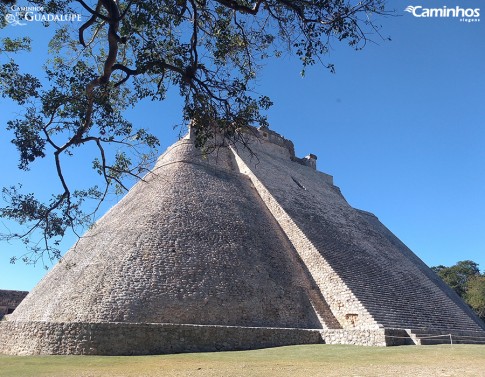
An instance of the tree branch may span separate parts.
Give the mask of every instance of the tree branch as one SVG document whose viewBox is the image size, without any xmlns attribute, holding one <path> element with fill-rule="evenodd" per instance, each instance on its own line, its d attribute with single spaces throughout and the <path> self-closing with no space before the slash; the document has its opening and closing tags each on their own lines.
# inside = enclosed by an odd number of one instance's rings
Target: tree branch
<svg viewBox="0 0 485 377">
<path fill-rule="evenodd" d="M 214 0 L 217 2 L 224 6 L 225 6 L 236 11 L 253 15 L 256 15 L 259 11 L 260 6 L 263 2 L 265 0 L 258 0 L 252 8 L 246 7 L 248 6 L 240 5 L 237 1 L 233 0 Z"/>
<path fill-rule="evenodd" d="M 97 18 L 104 19 L 102 20 L 109 21 L 109 19 L 105 16 L 100 13 L 99 12 L 100 8 L 98 7 L 99 5 L 103 0 L 98 0 L 98 4 L 96 8 L 96 10 L 91 9 L 83 0 L 75 0 L 78 2 L 90 13 Z"/>
</svg>

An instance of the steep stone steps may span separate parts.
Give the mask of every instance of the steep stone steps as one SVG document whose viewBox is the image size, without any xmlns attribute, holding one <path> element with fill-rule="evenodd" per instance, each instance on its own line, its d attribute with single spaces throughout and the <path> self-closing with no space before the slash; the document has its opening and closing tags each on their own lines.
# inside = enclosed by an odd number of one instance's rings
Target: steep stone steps
<svg viewBox="0 0 485 377">
<path fill-rule="evenodd" d="M 353 326 L 357 328 L 379 324 L 387 328 L 409 328 L 426 327 L 451 331 L 470 330 L 483 331 L 485 327 L 463 302 L 415 255 L 371 214 L 356 210 L 349 205 L 331 182 L 307 167 L 294 164 L 286 150 L 274 148 L 268 151 L 266 143 L 254 144 L 254 151 L 258 156 L 258 164 L 253 163 L 250 155 L 243 151 L 236 158 L 241 173 L 249 176 L 260 196 L 292 243 L 333 312 L 344 328 Z"/>
<path fill-rule="evenodd" d="M 421 287 L 414 284 L 407 285 L 407 293 L 402 290 L 390 291 L 386 289 L 379 290 L 379 301 L 376 302 L 376 292 L 369 292 L 363 283 L 353 284 L 352 280 L 347 280 L 348 285 L 356 295 L 360 302 L 369 312 L 377 322 L 387 327 L 400 324 L 400 328 L 404 324 L 410 327 L 417 326 L 424 326 L 436 327 L 437 323 L 428 320 L 439 317 L 443 317 L 439 324 L 442 328 L 449 328 L 457 330 L 461 330 L 480 331 L 481 329 L 478 324 L 470 320 L 469 315 L 458 308 L 457 304 L 451 300 L 440 300 L 439 297 L 431 297 L 425 294 L 435 287 L 431 281 L 424 281 Z M 378 286 L 385 287 L 393 284 L 396 289 L 396 284 L 388 281 L 388 279 L 376 277 L 375 282 Z M 444 313 L 450 313 L 447 316 L 443 316 Z"/>
<path fill-rule="evenodd" d="M 386 327 L 391 327 L 395 325 L 401 328 L 403 323 L 409 323 L 410 327 L 419 326 L 419 327 L 426 326 L 434 327 L 435 322 L 429 320 L 431 318 L 442 315 L 444 310 L 429 310 L 429 307 L 419 311 L 415 307 L 411 307 L 405 302 L 400 302 L 396 300 L 387 300 L 381 296 L 381 300 L 377 303 L 373 302 L 370 297 L 363 297 L 359 296 L 360 301 L 373 316 L 376 321 Z M 448 319 L 444 318 L 440 325 L 441 328 L 457 330 L 480 331 L 480 328 L 474 323 L 470 323 L 468 316 L 462 312 L 457 313 L 453 305 L 442 304 L 442 309 L 448 309 L 450 313 L 456 312 L 454 316 Z"/>
</svg>

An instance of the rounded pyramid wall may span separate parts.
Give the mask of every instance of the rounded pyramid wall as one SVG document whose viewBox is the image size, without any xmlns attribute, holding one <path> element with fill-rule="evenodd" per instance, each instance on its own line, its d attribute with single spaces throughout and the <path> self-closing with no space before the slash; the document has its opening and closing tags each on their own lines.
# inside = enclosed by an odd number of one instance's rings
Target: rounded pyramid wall
<svg viewBox="0 0 485 377">
<path fill-rule="evenodd" d="M 221 148 L 214 157 L 202 156 L 189 140 L 181 140 L 162 155 L 151 173 L 133 187 L 127 195 L 89 230 L 27 297 L 10 317 L 9 321 L 160 323 L 311 328 L 322 327 L 292 266 L 290 245 L 276 222 L 268 212 L 248 178 L 234 171 L 233 157 L 226 148 Z"/>
</svg>

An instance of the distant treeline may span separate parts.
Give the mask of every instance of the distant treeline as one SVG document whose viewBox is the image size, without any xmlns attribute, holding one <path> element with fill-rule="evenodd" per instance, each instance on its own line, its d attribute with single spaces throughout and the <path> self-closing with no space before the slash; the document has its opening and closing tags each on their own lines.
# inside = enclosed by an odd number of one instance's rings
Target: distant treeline
<svg viewBox="0 0 485 377">
<path fill-rule="evenodd" d="M 439 275 L 445 283 L 453 289 L 459 296 L 463 298 L 466 303 L 474 310 L 481 319 L 485 321 L 485 273 L 480 273 L 479 266 L 476 262 L 468 260 L 457 262 L 454 266 L 448 267 L 441 265 L 430 268 Z"/>
</svg>

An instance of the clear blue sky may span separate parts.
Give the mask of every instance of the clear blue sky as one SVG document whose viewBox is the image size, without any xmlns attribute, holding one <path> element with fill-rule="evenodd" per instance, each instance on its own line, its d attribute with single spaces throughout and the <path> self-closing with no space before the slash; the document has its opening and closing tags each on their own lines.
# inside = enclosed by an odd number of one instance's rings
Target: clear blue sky
<svg viewBox="0 0 485 377">
<path fill-rule="evenodd" d="M 318 169 L 334 176 L 334 180 L 352 206 L 372 212 L 428 265 L 451 265 L 460 260 L 472 259 L 485 269 L 485 48 L 485 19 L 475 23 L 465 23 L 451 18 L 433 19 L 417 18 L 403 11 L 407 5 L 480 7 L 482 3 L 477 0 L 459 1 L 410 2 L 401 0 L 390 2 L 397 16 L 382 20 L 383 35 L 392 37 L 392 42 L 381 41 L 376 37 L 377 45 L 370 44 L 362 51 L 357 52 L 335 41 L 328 60 L 336 65 L 336 75 L 319 66 L 310 69 L 304 79 L 299 76 L 300 66 L 296 59 L 284 58 L 263 68 L 259 82 L 259 90 L 271 97 L 275 104 L 269 114 L 271 128 L 294 141 L 298 156 L 314 153 L 318 156 Z M 17 172 L 17 153 L 9 143 L 11 135 L 5 133 L 4 123 L 18 111 L 7 101 L 2 99 L 0 117 L 1 124 L 0 155 L 2 166 L 1 187 L 22 181 L 32 191 L 47 191 L 51 188 L 47 162 L 37 163 L 29 174 Z M 163 103 L 144 103 L 130 114 L 130 119 L 149 128 L 162 139 L 161 152 L 178 138 L 178 133 L 170 127 L 180 120 L 178 101 L 172 100 Z M 0 289 L 15 289 L 30 290 L 45 273 L 41 266 L 9 265 L 9 257 L 22 252 L 18 245 L 0 243 Z M 39 54 L 46 49 L 47 35 L 42 28 L 30 25 L 22 27 L 6 27 L 0 33 L 30 35 Z M 24 58 L 25 69 L 39 69 L 43 59 Z"/>
</svg>

